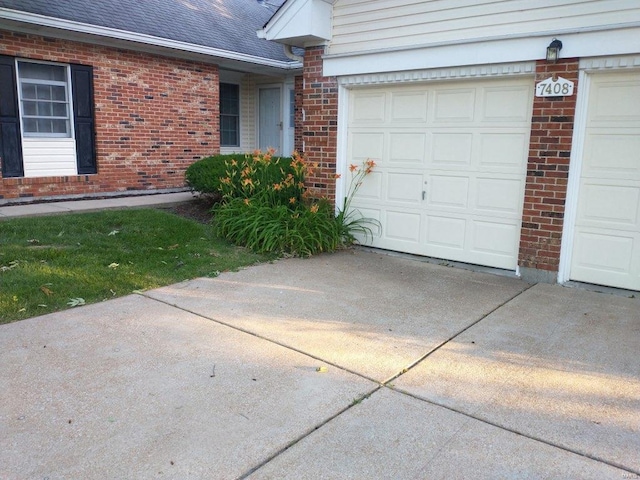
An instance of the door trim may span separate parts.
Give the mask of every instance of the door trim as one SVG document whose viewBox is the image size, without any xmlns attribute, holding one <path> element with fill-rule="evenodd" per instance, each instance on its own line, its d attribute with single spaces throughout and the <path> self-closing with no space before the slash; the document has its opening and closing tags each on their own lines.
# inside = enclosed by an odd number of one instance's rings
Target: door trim
<svg viewBox="0 0 640 480">
<path fill-rule="evenodd" d="M 562 284 L 570 280 L 571 268 L 571 263 L 575 233 L 575 225 L 577 214 L 580 185 L 586 129 L 588 106 L 591 78 L 587 72 L 580 70 L 578 80 L 578 93 L 576 104 L 572 141 L 565 207 L 565 212 L 562 231 L 560 258 L 557 282 Z"/>
</svg>

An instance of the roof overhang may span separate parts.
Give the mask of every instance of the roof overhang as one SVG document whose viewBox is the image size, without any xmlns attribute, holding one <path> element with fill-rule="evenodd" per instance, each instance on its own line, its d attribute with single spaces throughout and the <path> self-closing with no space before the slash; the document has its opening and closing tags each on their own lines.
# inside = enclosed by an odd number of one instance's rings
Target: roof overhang
<svg viewBox="0 0 640 480">
<path fill-rule="evenodd" d="M 302 63 L 281 61 L 230 51 L 133 32 L 72 21 L 4 8 L 0 8 L 0 29 L 69 40 L 98 45 L 139 51 L 177 58 L 216 64 L 223 68 L 245 72 L 282 75 L 284 73 L 299 71 L 302 67 Z"/>
<path fill-rule="evenodd" d="M 335 0 L 287 0 L 276 12 L 263 28 L 257 32 L 259 38 L 302 48 L 306 47 L 324 45 L 331 39 L 332 20 L 332 8 Z"/>
</svg>

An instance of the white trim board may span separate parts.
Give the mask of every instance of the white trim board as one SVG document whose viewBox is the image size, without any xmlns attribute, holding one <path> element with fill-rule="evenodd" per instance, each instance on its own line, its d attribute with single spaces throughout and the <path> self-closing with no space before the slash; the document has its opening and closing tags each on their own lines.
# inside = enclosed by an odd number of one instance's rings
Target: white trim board
<svg viewBox="0 0 640 480">
<path fill-rule="evenodd" d="M 486 65 L 539 60 L 545 57 L 547 46 L 555 35 L 564 43 L 560 58 L 573 58 L 637 54 L 640 50 L 640 26 L 600 31 L 587 31 L 568 33 L 549 33 L 542 36 L 531 36 L 524 38 L 512 38 L 479 40 L 469 43 L 430 45 L 387 51 L 361 52 L 352 54 L 330 55 L 323 56 L 323 75 L 328 76 L 341 76 L 417 70 L 431 68 L 454 67 L 473 65 Z"/>
</svg>

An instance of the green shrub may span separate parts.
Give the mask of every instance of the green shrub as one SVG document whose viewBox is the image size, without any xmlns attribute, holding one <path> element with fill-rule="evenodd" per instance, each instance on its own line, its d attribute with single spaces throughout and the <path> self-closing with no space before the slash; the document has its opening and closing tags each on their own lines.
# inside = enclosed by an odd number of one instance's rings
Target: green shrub
<svg viewBox="0 0 640 480">
<path fill-rule="evenodd" d="M 308 256 L 322 252 L 333 251 L 341 246 L 340 230 L 333 213 L 333 208 L 329 202 L 321 201 L 310 206 L 300 204 L 296 209 L 285 205 L 268 205 L 263 202 L 250 199 L 235 198 L 215 209 L 215 226 L 218 234 L 236 244 L 245 246 L 258 253 L 285 253 L 298 256 Z"/>
<path fill-rule="evenodd" d="M 220 191 L 225 202 L 234 198 L 248 198 L 259 199 L 269 205 L 280 205 L 292 203 L 299 203 L 305 190 L 304 183 L 304 176 L 307 167 L 302 157 L 295 153 L 293 157 L 273 157 L 273 151 L 268 151 L 264 153 L 260 152 L 245 156 L 241 159 L 231 159 L 226 162 L 225 177 L 220 179 Z"/>
<path fill-rule="evenodd" d="M 221 179 L 229 176 L 228 169 L 233 163 L 240 164 L 253 155 L 237 154 L 221 154 L 203 158 L 190 165 L 185 172 L 185 176 L 186 182 L 192 191 L 205 195 L 211 196 L 219 200 L 221 197 Z M 280 175 L 279 169 L 282 164 L 287 168 L 291 162 L 291 157 L 284 157 L 279 161 L 277 165 L 273 165 L 273 175 Z"/>
<path fill-rule="evenodd" d="M 364 162 L 362 168 L 352 165 L 350 169 L 351 182 L 343 207 L 336 215 L 332 204 L 325 199 L 309 199 L 304 183 L 305 176 L 312 169 L 297 152 L 289 159 L 272 158 L 273 151 L 263 153 L 258 152 L 239 161 L 235 158 L 227 162 L 226 176 L 220 180 L 223 203 L 214 208 L 214 223 L 217 234 L 236 244 L 245 246 L 257 252 L 307 256 L 322 252 L 332 251 L 357 241 L 356 234 L 367 236 L 373 233 L 368 225 L 377 221 L 363 218 L 358 212 L 350 209 L 351 200 L 367 175 L 371 172 L 376 164 L 370 160 Z"/>
</svg>

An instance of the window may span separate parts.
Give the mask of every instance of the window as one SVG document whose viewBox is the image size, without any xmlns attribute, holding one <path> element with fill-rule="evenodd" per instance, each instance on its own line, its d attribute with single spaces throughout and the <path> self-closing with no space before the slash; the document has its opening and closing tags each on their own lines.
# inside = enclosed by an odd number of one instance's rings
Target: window
<svg viewBox="0 0 640 480">
<path fill-rule="evenodd" d="M 64 65 L 25 60 L 0 54 L 0 143 L 1 174 L 3 178 L 20 177 L 42 177 L 93 174 L 97 173 L 95 138 L 93 67 L 86 65 L 74 64 Z"/>
<path fill-rule="evenodd" d="M 294 128 L 295 124 L 295 90 L 290 88 L 289 93 L 289 126 L 290 128 Z"/>
<path fill-rule="evenodd" d="M 228 147 L 240 146 L 240 130 L 239 126 L 240 102 L 239 85 L 224 83 L 220 83 L 220 128 L 221 146 Z"/>
<path fill-rule="evenodd" d="M 21 106 L 22 131 L 25 137 L 71 137 L 68 71 L 67 67 L 48 64 L 18 62 L 19 95 Z"/>
</svg>

